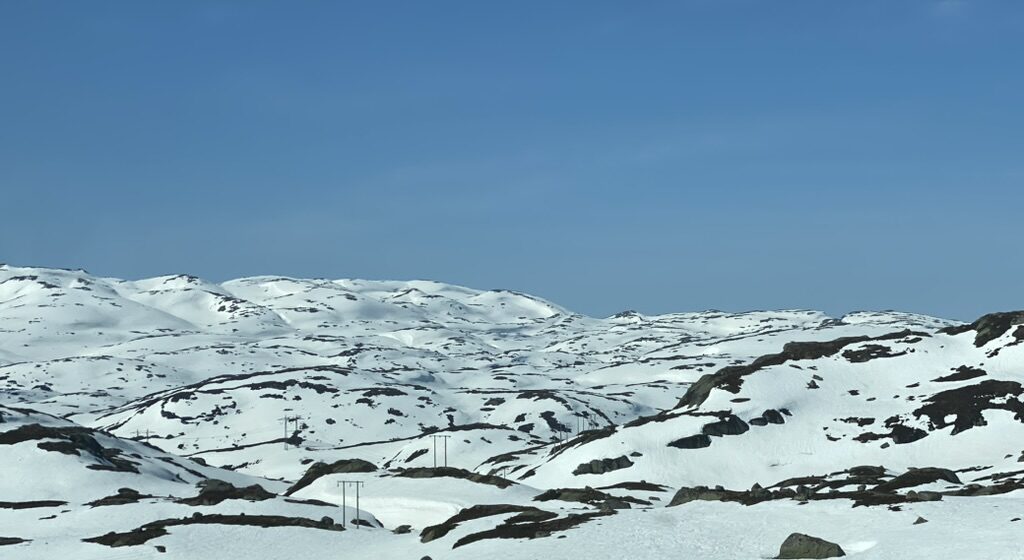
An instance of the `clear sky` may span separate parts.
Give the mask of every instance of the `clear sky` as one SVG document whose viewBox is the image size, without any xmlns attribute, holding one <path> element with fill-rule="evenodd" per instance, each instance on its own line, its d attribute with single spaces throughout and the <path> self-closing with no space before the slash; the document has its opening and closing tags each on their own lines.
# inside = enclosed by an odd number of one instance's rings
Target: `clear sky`
<svg viewBox="0 0 1024 560">
<path fill-rule="evenodd" d="M 434 280 L 531 292 L 592 316 L 633 308 L 646 313 L 707 309 L 815 308 L 836 314 L 858 309 L 900 309 L 969 320 L 986 311 L 1024 307 L 1024 2 L 987 0 L 732 1 L 314 2 L 133 2 L 0 2 L 0 262 L 87 269 L 94 274 L 132 278 L 186 272 L 217 280 L 256 274 Z"/>
</svg>

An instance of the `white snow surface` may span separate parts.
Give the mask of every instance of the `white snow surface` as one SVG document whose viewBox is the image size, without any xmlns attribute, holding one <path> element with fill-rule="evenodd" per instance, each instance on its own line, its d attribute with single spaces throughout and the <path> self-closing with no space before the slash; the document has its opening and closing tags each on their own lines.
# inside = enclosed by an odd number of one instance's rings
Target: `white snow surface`
<svg viewBox="0 0 1024 560">
<path fill-rule="evenodd" d="M 1022 558 L 1024 495 L 1012 485 L 1024 483 L 1024 315 L 979 345 L 982 327 L 945 330 L 959 322 L 900 312 L 856 312 L 837 319 L 816 311 L 696 312 L 649 316 L 627 311 L 607 318 L 587 317 L 527 294 L 503 290 L 482 291 L 435 282 L 304 279 L 264 276 L 217 283 L 186 275 L 130 281 L 92 276 L 84 271 L 0 266 L 0 534 L 28 541 L 0 546 L 0 558 L 284 558 L 346 554 L 395 558 L 768 558 L 792 531 L 835 541 L 854 558 Z M 677 488 L 720 485 L 736 492 L 799 477 L 826 477 L 860 465 L 881 465 L 894 475 L 919 467 L 949 468 L 959 478 L 899 490 L 946 493 L 941 500 L 851 507 L 856 498 L 768 500 L 754 505 L 700 500 L 666 508 Z M 475 505 L 499 504 L 543 510 L 559 519 L 602 512 L 601 504 L 534 500 L 548 489 L 588 487 L 643 503 L 537 538 L 487 538 L 452 548 L 460 538 L 501 527 L 509 513 L 465 521 L 437 540 L 421 543 L 419 532 Z M 342 509 L 341 481 L 362 481 L 359 515 L 370 525 L 341 531 L 318 528 L 212 524 L 177 525 L 142 544 L 113 548 L 81 539 L 130 531 L 148 522 L 212 514 L 351 520 L 356 513 L 349 493 Z M 262 501 L 231 499 L 209 507 L 182 504 L 207 478 L 262 487 L 278 496 Z M 326 474 L 289 497 L 283 494 L 312 464 L 359 458 L 378 466 L 375 472 Z M 405 478 L 400 469 L 433 467 L 435 463 L 508 480 L 504 487 L 457 477 Z M 148 496 L 132 504 L 91 506 L 123 487 Z M 787 353 L 796 343 L 840 340 L 833 350 Z M 593 475 L 580 468 L 603 459 L 630 463 Z M 659 491 L 606 487 L 642 481 L 663 486 Z M 21 437 L 35 426 L 43 427 L 44 437 Z M 412 525 L 410 534 L 392 534 L 401 525 Z M 973 490 L 1003 484 L 999 493 Z M 721 435 L 709 424 L 732 426 Z M 21 506 L 44 500 L 63 505 Z"/>
</svg>

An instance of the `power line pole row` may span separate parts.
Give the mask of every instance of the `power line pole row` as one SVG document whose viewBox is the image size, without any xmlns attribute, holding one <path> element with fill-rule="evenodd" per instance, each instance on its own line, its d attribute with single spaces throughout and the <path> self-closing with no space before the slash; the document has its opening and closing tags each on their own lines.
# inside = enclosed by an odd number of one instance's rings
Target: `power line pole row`
<svg viewBox="0 0 1024 560">
<path fill-rule="evenodd" d="M 573 437 L 580 434 L 584 431 L 594 430 L 598 428 L 598 424 L 592 420 L 589 412 L 573 412 L 576 422 L 575 434 L 571 426 L 558 423 L 552 430 L 556 439 L 561 443 L 565 443 Z"/>
<path fill-rule="evenodd" d="M 447 467 L 447 440 L 452 436 L 448 435 L 432 435 L 433 441 L 433 458 L 434 468 L 438 467 L 437 462 L 437 441 L 439 438 L 443 440 L 443 453 L 444 467 Z"/>
<path fill-rule="evenodd" d="M 360 514 L 360 487 L 364 485 L 364 481 L 357 481 L 343 480 L 336 483 L 342 488 L 343 504 L 343 513 L 342 526 L 346 528 L 347 516 L 347 504 L 346 489 L 348 485 L 354 485 L 356 494 L 356 517 L 354 523 L 357 529 L 358 529 L 361 523 Z"/>
</svg>

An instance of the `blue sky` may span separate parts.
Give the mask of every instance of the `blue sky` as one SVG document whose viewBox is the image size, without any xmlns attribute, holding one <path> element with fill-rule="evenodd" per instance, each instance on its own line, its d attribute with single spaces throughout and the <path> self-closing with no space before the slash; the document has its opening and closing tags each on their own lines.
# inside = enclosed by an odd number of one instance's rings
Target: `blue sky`
<svg viewBox="0 0 1024 560">
<path fill-rule="evenodd" d="M 4 2 L 0 8 L 0 262 L 84 268 L 96 274 L 131 278 L 185 272 L 217 280 L 260 273 L 310 277 L 427 278 L 479 287 L 525 290 L 594 316 L 633 308 L 647 313 L 705 309 L 817 308 L 835 314 L 857 309 L 895 308 L 969 320 L 990 310 L 1024 307 L 1021 220 L 1024 198 L 1024 3 L 1005 1 L 894 1 L 456 2 Z"/>
</svg>

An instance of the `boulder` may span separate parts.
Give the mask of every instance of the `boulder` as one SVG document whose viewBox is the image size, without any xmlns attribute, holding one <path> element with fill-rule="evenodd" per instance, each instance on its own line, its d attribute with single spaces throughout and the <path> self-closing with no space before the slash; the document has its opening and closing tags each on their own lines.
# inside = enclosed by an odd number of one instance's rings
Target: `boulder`
<svg viewBox="0 0 1024 560">
<path fill-rule="evenodd" d="M 839 545 L 819 538 L 799 533 L 793 533 L 785 539 L 780 548 L 778 559 L 820 559 L 842 557 L 846 554 Z"/>
<path fill-rule="evenodd" d="M 773 409 L 769 409 L 764 412 L 762 417 L 767 423 L 776 424 L 784 424 L 785 420 L 783 416 L 779 411 Z"/>
<path fill-rule="evenodd" d="M 704 425 L 701 430 L 704 435 L 711 436 L 740 435 L 749 430 L 748 424 L 735 415 L 730 415 L 724 419 Z"/>
</svg>

